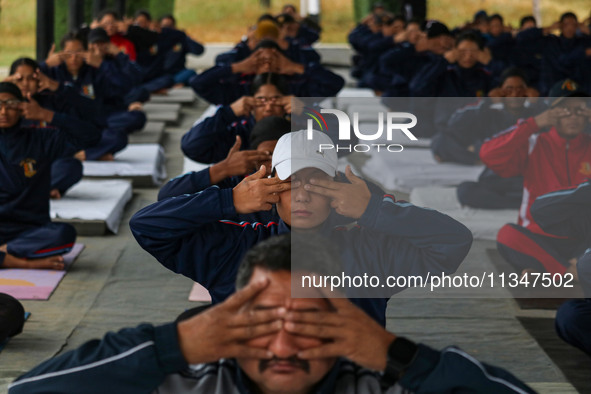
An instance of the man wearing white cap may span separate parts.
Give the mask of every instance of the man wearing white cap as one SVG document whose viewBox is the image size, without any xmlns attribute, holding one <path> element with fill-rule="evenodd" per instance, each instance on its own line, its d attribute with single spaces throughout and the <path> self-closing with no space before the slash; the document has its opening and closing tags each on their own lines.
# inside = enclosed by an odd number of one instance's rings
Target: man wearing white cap
<svg viewBox="0 0 591 394">
<path fill-rule="evenodd" d="M 471 232 L 459 222 L 434 210 L 417 207 L 405 202 L 396 202 L 393 195 L 371 193 L 363 180 L 353 174 L 349 167 L 346 172 L 347 181 L 336 181 L 337 169 L 337 157 L 334 150 L 320 150 L 320 144 L 333 144 L 327 135 L 313 130 L 310 140 L 306 130 L 285 134 L 278 142 L 272 160 L 274 178 L 265 178 L 265 166 L 232 189 L 209 188 L 199 193 L 163 200 L 136 212 L 130 223 L 131 230 L 139 244 L 166 267 L 198 282 L 208 289 L 214 303 L 221 302 L 235 291 L 234 283 L 239 263 L 246 252 L 255 244 L 272 236 L 292 231 L 314 232 L 329 239 L 338 246 L 343 264 L 343 271 L 348 275 L 362 275 L 378 271 L 380 276 L 427 276 L 454 272 L 467 254 L 472 242 Z M 401 288 L 384 288 L 376 293 L 362 287 L 353 297 L 369 297 L 353 301 L 384 326 L 387 298 Z M 236 222 L 223 219 L 227 217 L 271 209 L 274 204 L 281 219 L 277 222 L 262 223 Z M 334 226 L 334 219 L 337 214 L 351 218 L 357 225 L 350 228 Z"/>
</svg>

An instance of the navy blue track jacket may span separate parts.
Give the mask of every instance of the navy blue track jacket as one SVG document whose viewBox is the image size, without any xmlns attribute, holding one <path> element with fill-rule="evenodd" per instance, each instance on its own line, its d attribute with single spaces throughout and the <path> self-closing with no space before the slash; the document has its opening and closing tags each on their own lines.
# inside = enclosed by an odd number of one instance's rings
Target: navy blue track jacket
<svg viewBox="0 0 591 394">
<path fill-rule="evenodd" d="M 39 394 L 43 393 L 64 394 L 95 394 L 114 393 L 137 394 L 155 393 L 162 394 L 252 394 L 248 378 L 233 359 L 225 359 L 217 362 L 192 366 L 187 365 L 178 343 L 177 327 L 175 322 L 160 326 L 153 326 L 148 324 L 107 333 L 103 340 L 93 340 L 74 350 L 44 362 L 19 378 L 9 386 L 8 394 Z M 339 359 L 312 394 L 330 393 L 337 394 L 391 394 L 403 392 L 400 386 L 412 393 L 449 393 L 464 392 L 488 394 L 529 393 L 535 392 L 510 373 L 500 368 L 481 363 L 458 348 L 448 347 L 440 352 L 419 343 L 417 356 L 396 385 L 382 388 L 379 374 L 362 368 L 346 359 Z"/>
<path fill-rule="evenodd" d="M 220 66 L 215 66 L 192 78 L 189 83 L 196 93 L 209 102 L 215 104 L 229 105 L 244 95 L 251 95 L 251 85 L 255 75 L 251 74 L 245 75 L 232 73 L 231 64 Z M 285 75 L 289 88 L 289 93 L 299 97 L 333 97 L 344 87 L 344 79 L 317 63 L 310 63 L 305 65 L 305 70 L 303 74 Z"/>
<path fill-rule="evenodd" d="M 200 43 L 192 39 L 187 35 L 183 33 L 185 38 L 181 40 L 173 45 L 165 55 L 164 68 L 164 73 L 175 74 L 185 69 L 186 57 L 187 54 L 201 55 L 204 51 L 204 46 Z"/>
<path fill-rule="evenodd" d="M 221 302 L 235 291 L 235 280 L 238 267 L 245 253 L 257 243 L 274 235 L 289 232 L 289 228 L 283 221 L 264 223 L 233 222 L 224 219 L 236 216 L 231 189 L 223 189 L 213 186 L 199 193 L 171 198 L 153 204 L 137 212 L 130 222 L 132 232 L 139 244 L 167 268 L 197 281 L 209 290 L 214 302 Z M 465 226 L 451 218 L 434 210 L 420 208 L 408 203 L 394 202 L 393 196 L 373 194 L 365 212 L 353 229 L 332 226 L 330 218 L 324 224 L 321 233 L 332 240 L 341 251 L 341 256 L 346 272 L 351 275 L 361 275 L 365 272 L 378 272 L 385 275 L 410 275 L 427 276 L 429 271 L 431 275 L 454 272 L 469 251 L 472 241 L 472 234 Z M 380 323 L 385 324 L 385 312 L 387 298 L 373 299 L 359 299 L 353 301 Z M 402 289 L 388 289 L 388 297 Z"/>
<path fill-rule="evenodd" d="M 250 115 L 247 117 L 237 117 L 229 105 L 224 105 L 219 108 L 214 115 L 194 124 L 190 130 L 181 138 L 181 148 L 185 156 L 195 161 L 203 163 L 216 163 L 226 158 L 230 149 L 234 144 L 238 134 L 242 141 L 241 150 L 249 149 L 249 137 L 255 122 L 254 118 Z"/>
<path fill-rule="evenodd" d="M 84 64 L 80 70 L 76 79 L 68 72 L 65 64 L 49 68 L 43 61 L 40 65 L 40 70 L 51 78 L 60 82 L 69 83 L 75 87 L 80 94 L 95 100 L 102 106 L 107 116 L 111 106 L 105 104 L 110 101 L 119 102 L 131 88 L 131 81 L 122 74 L 116 63 L 112 61 L 103 61 L 98 69 L 97 68 Z"/>
<path fill-rule="evenodd" d="M 440 58 L 441 56 L 428 51 L 420 52 L 416 52 L 414 44 L 405 42 L 387 51 L 380 56 L 378 70 L 379 77 L 387 84 L 382 88 L 383 92 L 383 96 L 394 97 L 406 97 L 410 96 L 410 91 L 409 84 L 413 77 L 417 73 L 425 66 L 430 64 L 435 61 L 435 58 Z"/>
<path fill-rule="evenodd" d="M 161 188 L 158 194 L 158 201 L 168 198 L 183 195 L 194 194 L 202 191 L 212 186 L 208 167 L 203 170 L 185 173 L 172 179 Z M 266 223 L 280 220 L 275 208 L 268 211 L 263 211 L 246 214 L 236 214 L 236 216 L 226 218 L 237 221 L 260 222 Z M 233 176 L 223 180 L 215 185 L 223 189 L 232 189 L 241 182 L 244 178 L 243 176 Z"/>
<path fill-rule="evenodd" d="M 48 128 L 32 127 L 26 127 L 20 122 L 11 128 L 0 130 L 0 240 L 7 240 L 26 230 L 49 222 L 49 196 L 51 176 L 51 165 L 54 160 L 71 155 L 72 149 L 81 150 L 92 146 L 99 142 L 101 135 L 100 130 L 91 123 L 77 118 L 60 113 L 55 113 L 51 123 Z"/>
</svg>

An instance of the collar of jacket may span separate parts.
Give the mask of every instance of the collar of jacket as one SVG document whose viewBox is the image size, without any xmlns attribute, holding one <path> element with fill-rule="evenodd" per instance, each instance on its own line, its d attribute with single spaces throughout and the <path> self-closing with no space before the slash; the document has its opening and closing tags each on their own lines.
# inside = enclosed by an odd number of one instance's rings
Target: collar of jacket
<svg viewBox="0 0 591 394">
<path fill-rule="evenodd" d="M 549 137 L 554 144 L 562 149 L 565 149 L 568 142 L 569 150 L 575 150 L 583 148 L 588 142 L 589 137 L 585 133 L 584 131 L 574 138 L 570 139 L 567 139 L 561 136 L 557 131 L 555 127 L 552 127 L 548 133 Z"/>
<path fill-rule="evenodd" d="M 0 134 L 5 135 L 11 134 L 16 132 L 21 129 L 22 119 L 21 117 L 18 122 L 13 126 L 8 128 L 0 128 Z"/>
</svg>

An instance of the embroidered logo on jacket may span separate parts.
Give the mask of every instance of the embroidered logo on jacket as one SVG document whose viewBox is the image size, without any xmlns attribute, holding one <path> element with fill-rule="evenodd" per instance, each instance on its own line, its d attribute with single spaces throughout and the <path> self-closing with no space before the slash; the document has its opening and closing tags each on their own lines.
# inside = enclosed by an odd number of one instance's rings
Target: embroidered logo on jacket
<svg viewBox="0 0 591 394">
<path fill-rule="evenodd" d="M 23 168 L 25 177 L 30 178 L 34 176 L 37 172 L 35 168 L 34 167 L 36 163 L 36 160 L 29 158 L 23 160 L 18 164 Z"/>
<path fill-rule="evenodd" d="M 587 162 L 583 162 L 582 164 L 581 162 L 581 167 L 579 171 L 582 175 L 587 176 L 591 175 L 591 163 Z"/>
<path fill-rule="evenodd" d="M 93 85 L 91 84 L 87 84 L 89 85 L 83 85 L 82 88 L 82 94 L 87 97 L 93 99 L 95 99 L 95 95 Z"/>
</svg>

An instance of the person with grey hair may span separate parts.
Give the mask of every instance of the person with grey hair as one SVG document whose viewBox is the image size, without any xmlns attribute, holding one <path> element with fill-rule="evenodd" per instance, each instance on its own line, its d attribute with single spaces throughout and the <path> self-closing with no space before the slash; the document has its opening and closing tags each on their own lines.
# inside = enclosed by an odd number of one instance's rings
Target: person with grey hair
<svg viewBox="0 0 591 394">
<path fill-rule="evenodd" d="M 294 276 L 304 273 L 327 273 L 322 267 L 339 265 L 338 253 L 329 247 L 326 240 L 316 236 L 299 237 L 295 234 L 270 237 L 247 252 L 238 272 L 237 292 L 222 303 L 180 321 L 158 326 L 146 324 L 106 335 L 103 340 L 93 340 L 72 351 L 47 361 L 20 377 L 9 386 L 9 394 L 62 393 L 103 393 L 107 392 L 177 394 L 183 393 L 234 394 L 244 393 L 287 394 L 329 393 L 344 394 L 397 394 L 405 392 L 423 393 L 463 391 L 485 393 L 534 393 L 531 389 L 508 372 L 482 363 L 455 347 L 446 348 L 441 352 L 388 332 L 346 299 L 336 297 L 324 288 L 308 288 L 301 298 L 294 298 L 291 293 Z M 305 251 L 300 262 L 302 272 L 291 273 L 293 249 Z"/>
</svg>

